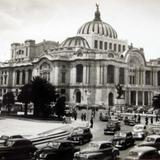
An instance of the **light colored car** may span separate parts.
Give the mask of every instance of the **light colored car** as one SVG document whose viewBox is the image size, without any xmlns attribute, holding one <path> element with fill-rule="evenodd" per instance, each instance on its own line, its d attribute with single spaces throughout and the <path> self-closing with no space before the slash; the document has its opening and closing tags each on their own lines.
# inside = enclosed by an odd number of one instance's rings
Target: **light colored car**
<svg viewBox="0 0 160 160">
<path fill-rule="evenodd" d="M 138 124 L 134 126 L 133 127 L 133 132 L 132 133 L 134 138 L 137 139 L 143 139 L 147 136 L 147 132 L 146 125 L 142 124 Z"/>
<path fill-rule="evenodd" d="M 144 146 L 142 147 L 136 147 L 138 146 L 135 147 L 129 151 L 128 156 L 124 159 L 127 160 L 160 160 L 160 155 L 157 149 L 153 147 Z"/>
<path fill-rule="evenodd" d="M 90 159 L 94 160 L 96 159 L 97 160 L 113 160 L 117 159 L 117 158 L 119 155 L 119 150 L 117 148 L 113 147 L 112 142 L 113 141 L 97 141 L 89 143 L 89 147 L 88 145 L 87 148 L 80 151 L 81 152 L 76 152 L 74 155 L 74 160 L 92 160 Z"/>
<path fill-rule="evenodd" d="M 138 145 L 140 146 L 148 146 L 156 148 L 159 150 L 160 150 L 160 135 L 151 135 L 147 136 L 143 142 Z"/>
</svg>

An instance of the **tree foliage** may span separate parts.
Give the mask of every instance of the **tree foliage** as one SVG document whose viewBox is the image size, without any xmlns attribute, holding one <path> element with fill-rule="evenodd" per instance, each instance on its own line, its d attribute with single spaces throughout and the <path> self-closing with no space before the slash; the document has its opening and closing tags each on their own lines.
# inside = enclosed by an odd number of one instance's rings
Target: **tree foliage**
<svg viewBox="0 0 160 160">
<path fill-rule="evenodd" d="M 3 95 L 3 105 L 6 105 L 8 109 L 8 115 L 10 112 L 11 106 L 14 104 L 15 100 L 15 98 L 13 92 L 7 92 L 7 93 Z"/>
<path fill-rule="evenodd" d="M 155 109 L 160 109 L 160 94 L 156 94 L 158 95 L 153 96 L 152 100 L 152 104 Z"/>
<path fill-rule="evenodd" d="M 61 96 L 57 101 L 55 107 L 55 111 L 56 115 L 60 118 L 60 117 L 64 116 L 65 110 L 65 105 L 66 97 L 65 96 Z"/>
<path fill-rule="evenodd" d="M 32 88 L 31 84 L 25 84 L 21 89 L 21 91 L 19 95 L 18 96 L 18 101 L 21 102 L 25 104 L 25 108 L 24 109 L 25 115 L 27 115 L 28 107 L 28 103 L 30 103 L 31 102 Z"/>
</svg>

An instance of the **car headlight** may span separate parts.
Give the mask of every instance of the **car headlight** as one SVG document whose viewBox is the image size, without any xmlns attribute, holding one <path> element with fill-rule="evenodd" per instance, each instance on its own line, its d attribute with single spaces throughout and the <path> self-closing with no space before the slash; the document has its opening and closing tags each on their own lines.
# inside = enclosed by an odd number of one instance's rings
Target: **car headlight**
<svg viewBox="0 0 160 160">
<path fill-rule="evenodd" d="M 42 153 L 38 156 L 41 158 L 46 158 L 47 156 L 47 154 L 43 153 Z"/>
</svg>

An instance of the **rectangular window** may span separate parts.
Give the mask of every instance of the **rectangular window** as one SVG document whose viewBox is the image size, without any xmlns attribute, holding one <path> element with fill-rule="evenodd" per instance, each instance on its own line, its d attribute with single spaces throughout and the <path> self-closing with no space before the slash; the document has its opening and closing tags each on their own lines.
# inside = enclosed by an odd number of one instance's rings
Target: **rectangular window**
<svg viewBox="0 0 160 160">
<path fill-rule="evenodd" d="M 98 41 L 96 39 L 94 42 L 94 48 L 97 49 L 98 47 Z"/>
<path fill-rule="evenodd" d="M 121 45 L 119 43 L 118 48 L 118 52 L 121 52 Z"/>
<path fill-rule="evenodd" d="M 65 74 L 66 76 L 65 72 L 62 72 L 62 83 L 65 83 Z"/>
<path fill-rule="evenodd" d="M 123 47 L 123 51 L 127 50 L 126 49 L 124 44 Z"/>
<path fill-rule="evenodd" d="M 103 43 L 104 42 L 100 41 L 100 49 L 103 49 Z"/>
<path fill-rule="evenodd" d="M 109 48 L 111 51 L 112 47 L 112 43 L 109 43 Z"/>
<path fill-rule="evenodd" d="M 114 44 L 114 50 L 116 53 L 117 49 L 116 48 L 117 46 L 118 45 Z"/>
<path fill-rule="evenodd" d="M 108 46 L 107 42 L 104 43 L 105 50 L 107 50 Z"/>
</svg>

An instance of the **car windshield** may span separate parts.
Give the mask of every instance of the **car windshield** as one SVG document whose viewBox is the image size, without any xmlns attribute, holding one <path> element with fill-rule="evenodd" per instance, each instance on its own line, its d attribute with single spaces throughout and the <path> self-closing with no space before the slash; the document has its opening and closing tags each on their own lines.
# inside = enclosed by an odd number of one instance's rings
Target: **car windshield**
<svg viewBox="0 0 160 160">
<path fill-rule="evenodd" d="M 86 148 L 89 148 L 91 150 L 98 150 L 99 148 L 99 144 L 94 143 L 90 143 L 89 145 L 90 146 Z"/>
<path fill-rule="evenodd" d="M 139 153 L 138 155 L 138 152 L 134 151 L 130 151 L 129 154 L 129 156 L 138 157 Z"/>
<path fill-rule="evenodd" d="M 151 137 L 146 137 L 145 141 L 148 142 L 155 142 L 155 138 Z"/>
<path fill-rule="evenodd" d="M 61 143 L 57 142 L 49 142 L 47 146 L 50 147 L 54 147 L 52 148 L 58 149 Z"/>
<path fill-rule="evenodd" d="M 78 128 L 74 130 L 73 129 L 73 134 L 83 134 L 83 129 L 79 128 Z"/>
<path fill-rule="evenodd" d="M 6 146 L 11 147 L 14 143 L 14 141 L 7 140 L 5 144 Z"/>
<path fill-rule="evenodd" d="M 126 137 L 126 133 L 121 132 L 118 132 L 114 135 L 118 137 L 118 136 L 122 137 Z"/>
<path fill-rule="evenodd" d="M 142 126 L 135 126 L 134 128 L 137 130 L 143 130 L 145 128 Z"/>
</svg>

